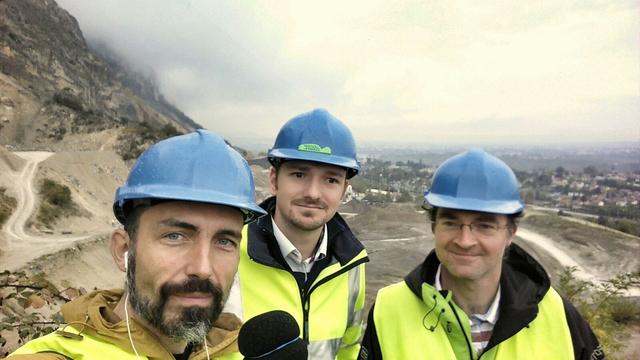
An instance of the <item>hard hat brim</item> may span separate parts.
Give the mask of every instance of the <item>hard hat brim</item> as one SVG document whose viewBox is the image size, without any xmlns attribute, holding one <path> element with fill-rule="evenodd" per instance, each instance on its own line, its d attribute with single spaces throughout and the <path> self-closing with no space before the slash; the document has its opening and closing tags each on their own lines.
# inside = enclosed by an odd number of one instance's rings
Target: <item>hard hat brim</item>
<svg viewBox="0 0 640 360">
<path fill-rule="evenodd" d="M 195 190 L 192 188 L 186 187 L 159 185 L 144 185 L 146 186 L 128 187 L 117 188 L 116 199 L 123 199 L 114 203 L 114 210 L 118 209 L 123 210 L 125 202 L 138 199 L 148 199 L 186 201 L 228 206 L 240 210 L 243 214 L 245 225 L 268 213 L 259 206 L 246 201 L 241 196 L 234 196 L 227 193 L 212 191 Z M 125 220 L 125 215 L 123 211 L 115 211 L 116 216 L 122 224 Z"/>
<path fill-rule="evenodd" d="M 292 149 L 271 149 L 268 153 L 268 158 L 276 158 L 290 160 L 301 160 L 317 162 L 332 165 L 343 167 L 349 169 L 353 172 L 353 175 L 357 174 L 360 168 L 358 163 L 355 159 L 334 155 L 330 155 L 305 151 L 301 151 Z"/>
<path fill-rule="evenodd" d="M 430 192 L 426 194 L 425 199 L 428 204 L 434 207 L 461 210 L 483 212 L 508 215 L 518 213 L 524 210 L 524 205 L 521 201 L 515 200 L 484 200 L 469 198 L 463 198 L 434 194 Z"/>
</svg>

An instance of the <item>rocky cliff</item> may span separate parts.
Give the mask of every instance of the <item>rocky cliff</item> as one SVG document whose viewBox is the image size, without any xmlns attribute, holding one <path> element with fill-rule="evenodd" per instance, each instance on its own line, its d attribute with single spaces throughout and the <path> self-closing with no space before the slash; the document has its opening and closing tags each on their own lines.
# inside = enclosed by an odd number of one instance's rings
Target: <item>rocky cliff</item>
<svg viewBox="0 0 640 360">
<path fill-rule="evenodd" d="M 98 52 L 87 45 L 76 19 L 51 0 L 0 0 L 0 144 L 19 149 L 44 149 L 59 150 L 64 149 L 85 150 L 98 149 L 106 143 L 115 148 L 124 143 L 131 144 L 131 137 L 126 134 L 137 134 L 158 131 L 160 135 L 170 135 L 176 132 L 188 131 L 200 126 L 165 100 L 151 80 L 132 72 L 103 47 Z M 153 141 L 155 136 L 147 136 L 149 141 Z"/>
</svg>

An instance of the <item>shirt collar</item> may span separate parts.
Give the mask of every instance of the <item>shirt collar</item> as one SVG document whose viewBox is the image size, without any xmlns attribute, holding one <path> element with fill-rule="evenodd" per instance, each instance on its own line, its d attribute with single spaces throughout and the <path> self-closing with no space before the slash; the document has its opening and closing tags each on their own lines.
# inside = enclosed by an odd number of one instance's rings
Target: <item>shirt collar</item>
<svg viewBox="0 0 640 360">
<path fill-rule="evenodd" d="M 275 237 L 282 255 L 286 259 L 291 259 L 300 264 L 308 259 L 302 259 L 302 255 L 287 237 L 281 232 L 272 216 L 271 218 L 274 236 Z M 328 236 L 326 223 L 322 233 L 323 234 L 314 256 L 307 263 L 312 263 L 315 261 L 320 260 L 326 257 L 327 251 Z"/>
<path fill-rule="evenodd" d="M 476 317 L 480 320 L 491 323 L 493 325 L 495 325 L 498 319 L 498 313 L 499 305 L 501 297 L 501 289 L 499 285 L 493 301 L 489 308 L 485 314 L 472 314 L 472 317 Z"/>
<path fill-rule="evenodd" d="M 500 284 L 495 296 L 490 306 L 485 314 L 471 314 L 469 318 L 474 317 L 482 321 L 488 322 L 493 325 L 497 322 L 498 316 L 498 312 L 501 295 L 501 289 Z M 434 286 L 437 291 L 443 290 L 442 285 L 440 280 L 441 272 L 441 263 L 437 269 Z"/>
<path fill-rule="evenodd" d="M 435 277 L 435 283 L 434 285 L 437 291 L 441 291 L 442 290 L 442 286 L 440 281 L 441 271 L 441 265 L 438 265 L 437 271 Z"/>
</svg>

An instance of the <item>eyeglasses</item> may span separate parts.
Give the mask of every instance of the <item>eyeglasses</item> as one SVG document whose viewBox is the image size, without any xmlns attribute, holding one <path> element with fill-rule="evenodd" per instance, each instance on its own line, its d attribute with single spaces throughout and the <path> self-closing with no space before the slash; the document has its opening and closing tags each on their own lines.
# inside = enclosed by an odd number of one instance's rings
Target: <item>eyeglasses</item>
<svg viewBox="0 0 640 360">
<path fill-rule="evenodd" d="M 487 237 L 497 235 L 500 230 L 505 229 L 510 227 L 509 225 L 501 226 L 497 224 L 490 222 L 476 222 L 468 224 L 464 224 L 457 221 L 446 219 L 438 219 L 434 222 L 436 230 L 445 233 L 456 233 L 461 232 L 464 226 L 468 226 L 471 232 Z"/>
</svg>

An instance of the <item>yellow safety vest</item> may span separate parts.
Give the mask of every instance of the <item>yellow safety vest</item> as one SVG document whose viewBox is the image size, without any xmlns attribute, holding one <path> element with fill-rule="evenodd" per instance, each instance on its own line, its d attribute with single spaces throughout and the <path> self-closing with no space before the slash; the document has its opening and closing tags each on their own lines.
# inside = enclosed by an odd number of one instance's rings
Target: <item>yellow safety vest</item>
<svg viewBox="0 0 640 360">
<path fill-rule="evenodd" d="M 135 353 L 126 350 L 119 347 L 114 344 L 95 337 L 87 333 L 82 333 L 82 339 L 73 339 L 61 336 L 54 332 L 44 336 L 30 341 L 8 356 L 8 360 L 14 355 L 19 355 L 43 353 L 54 353 L 59 354 L 74 360 L 116 359 L 119 360 L 137 360 L 138 358 Z M 224 360 L 232 360 L 243 359 L 236 353 L 228 353 L 217 357 L 213 359 Z M 65 331 L 70 333 L 79 334 L 77 330 L 71 326 L 66 326 Z M 148 357 L 140 354 L 140 359 L 148 360 Z"/>
<path fill-rule="evenodd" d="M 469 319 L 466 314 L 453 303 L 450 291 L 446 298 L 427 284 L 422 285 L 423 299 L 432 299 L 429 305 L 414 294 L 403 281 L 381 289 L 378 293 L 374 309 L 374 320 L 381 351 L 385 360 L 424 359 L 479 359 L 471 343 Z M 550 288 L 538 306 L 539 312 L 532 322 L 513 336 L 481 354 L 480 359 L 504 360 L 519 359 L 573 359 L 574 355 L 570 331 L 567 323 L 562 299 L 554 289 Z"/>
<path fill-rule="evenodd" d="M 56 353 L 75 360 L 83 360 L 96 359 L 98 356 L 103 359 L 137 360 L 135 353 L 127 351 L 113 344 L 97 338 L 86 333 L 81 334 L 82 339 L 71 339 L 57 334 L 54 332 L 42 337 L 29 341 L 10 355 L 9 358 L 14 355 L 45 353 Z M 71 326 L 66 326 L 65 332 L 77 334 L 80 333 L 76 329 Z M 149 359 L 145 356 L 141 356 L 140 359 Z"/>
<path fill-rule="evenodd" d="M 309 289 L 309 294 L 302 294 L 293 275 L 287 271 L 258 263 L 249 258 L 247 250 L 247 227 L 244 227 L 241 245 L 239 272 L 243 311 L 243 317 L 245 321 L 257 315 L 274 310 L 282 310 L 292 314 L 300 327 L 301 336 L 309 342 L 309 358 L 328 358 L 328 354 L 333 354 L 330 358 L 345 359 L 356 359 L 359 351 L 358 341 L 361 335 L 362 321 L 360 314 L 365 302 L 365 273 L 363 260 L 368 259 L 364 250 L 343 266 L 336 262 L 322 270 L 317 278 Z"/>
</svg>

